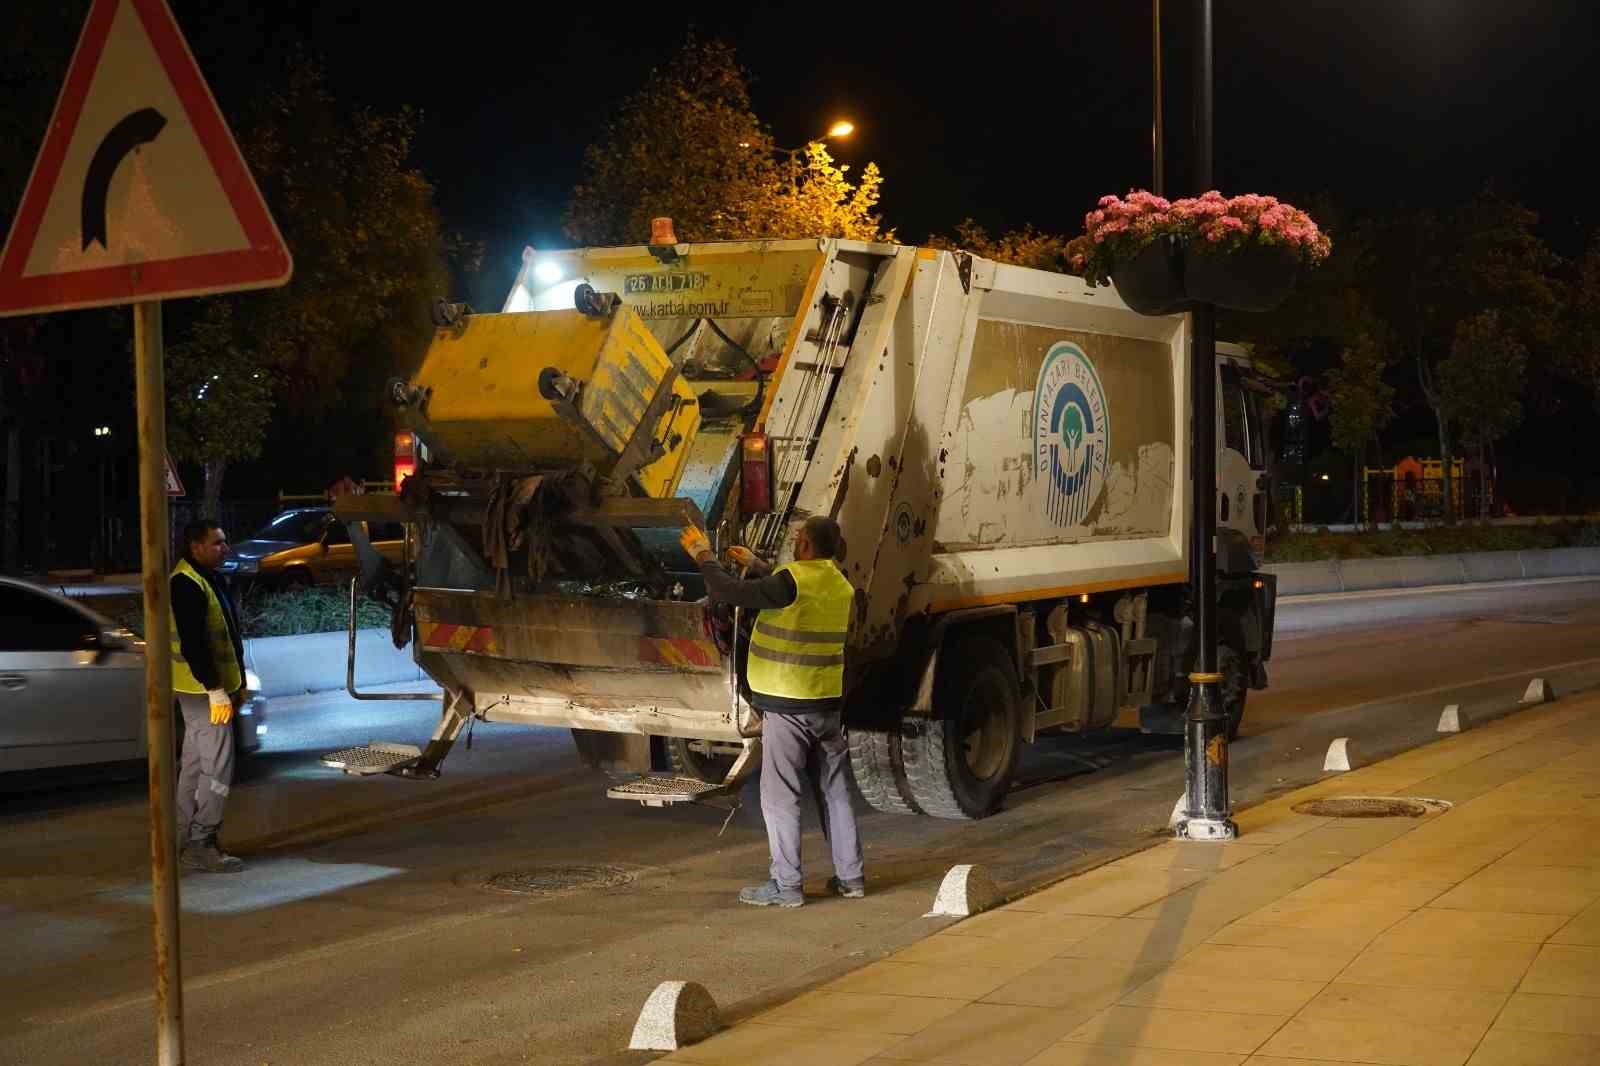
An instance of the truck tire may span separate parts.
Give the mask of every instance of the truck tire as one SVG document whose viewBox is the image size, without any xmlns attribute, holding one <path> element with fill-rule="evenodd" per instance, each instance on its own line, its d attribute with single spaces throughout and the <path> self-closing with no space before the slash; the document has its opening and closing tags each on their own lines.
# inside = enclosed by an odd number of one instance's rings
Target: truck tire
<svg viewBox="0 0 1600 1066">
<path fill-rule="evenodd" d="M 670 737 L 665 740 L 669 766 L 672 773 L 709 783 L 722 783 L 736 760 L 736 755 L 708 755 L 690 747 L 691 741 L 683 738 Z"/>
<path fill-rule="evenodd" d="M 897 814 L 916 814 L 920 812 L 904 792 L 895 772 L 893 747 L 899 744 L 900 736 L 883 731 L 860 729 L 849 729 L 848 738 L 852 773 L 858 789 L 869 805 L 880 811 Z"/>
<path fill-rule="evenodd" d="M 920 723 L 921 729 L 900 739 L 904 772 L 914 804 L 929 816 L 957 820 L 981 819 L 998 810 L 1012 782 L 1022 742 L 1021 704 L 1015 667 L 1006 649 L 994 638 L 973 636 L 941 650 L 941 671 L 935 687 L 934 717 Z"/>
</svg>

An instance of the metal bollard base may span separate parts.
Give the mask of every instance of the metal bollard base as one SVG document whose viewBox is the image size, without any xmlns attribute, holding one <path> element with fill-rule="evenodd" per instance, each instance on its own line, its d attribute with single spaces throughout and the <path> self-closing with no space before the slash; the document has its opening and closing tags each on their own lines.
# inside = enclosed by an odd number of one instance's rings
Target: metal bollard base
<svg viewBox="0 0 1600 1066">
<path fill-rule="evenodd" d="M 1231 818 L 1214 819 L 1190 818 L 1178 823 L 1175 834 L 1178 839 L 1213 842 L 1238 839 L 1239 833 L 1237 825 Z"/>
</svg>

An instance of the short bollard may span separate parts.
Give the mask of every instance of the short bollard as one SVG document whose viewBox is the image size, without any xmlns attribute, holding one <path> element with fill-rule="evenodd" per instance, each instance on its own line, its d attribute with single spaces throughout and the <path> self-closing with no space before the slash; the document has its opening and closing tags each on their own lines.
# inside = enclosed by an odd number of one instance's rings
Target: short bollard
<svg viewBox="0 0 1600 1066">
<path fill-rule="evenodd" d="M 1471 723 L 1469 717 L 1463 713 L 1458 704 L 1450 704 L 1443 709 L 1437 727 L 1437 732 L 1445 734 L 1458 733 L 1464 731 L 1470 727 Z"/>
<path fill-rule="evenodd" d="M 1328 772 L 1344 772 L 1352 770 L 1356 763 L 1356 749 L 1354 749 L 1350 738 L 1338 738 L 1331 743 L 1326 756 L 1323 771 Z"/>
<path fill-rule="evenodd" d="M 1000 892 L 984 866 L 967 864 L 954 866 L 946 875 L 940 887 L 932 908 L 924 917 L 969 917 L 991 908 L 1000 902 Z"/>
<path fill-rule="evenodd" d="M 1536 704 L 1550 702 L 1557 698 L 1553 688 L 1545 678 L 1534 678 L 1529 684 L 1520 702 L 1524 704 Z"/>
<path fill-rule="evenodd" d="M 635 1025 L 629 1045 L 630 1050 L 672 1051 L 704 1040 L 721 1028 L 719 1011 L 709 992 L 697 982 L 667 981 L 658 985 L 647 1000 Z"/>
</svg>

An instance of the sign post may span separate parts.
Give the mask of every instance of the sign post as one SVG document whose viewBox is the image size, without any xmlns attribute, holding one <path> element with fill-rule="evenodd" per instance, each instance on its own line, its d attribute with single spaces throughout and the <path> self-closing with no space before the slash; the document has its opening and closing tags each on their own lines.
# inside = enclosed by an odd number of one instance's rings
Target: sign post
<svg viewBox="0 0 1600 1066">
<path fill-rule="evenodd" d="M 93 0 L 26 190 L 0 257 L 0 317 L 120 304 L 133 304 L 145 632 L 151 874 L 153 896 L 157 1062 L 162 1066 L 182 1066 L 184 1056 L 170 629 L 167 496 L 177 484 L 166 453 L 162 299 L 280 286 L 292 275 L 292 260 L 165 0 Z"/>
</svg>

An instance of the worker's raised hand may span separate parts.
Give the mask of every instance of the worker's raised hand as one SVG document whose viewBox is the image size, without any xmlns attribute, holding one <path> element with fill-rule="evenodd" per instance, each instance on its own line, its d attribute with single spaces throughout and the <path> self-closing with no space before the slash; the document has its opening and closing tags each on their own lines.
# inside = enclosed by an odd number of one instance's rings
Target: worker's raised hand
<svg viewBox="0 0 1600 1066">
<path fill-rule="evenodd" d="M 703 557 L 713 556 L 712 546 L 706 536 L 699 528 L 692 526 L 683 527 L 680 537 L 680 544 L 688 555 L 697 562 L 702 561 Z"/>
<path fill-rule="evenodd" d="M 220 689 L 213 689 L 208 692 L 210 707 L 210 723 L 219 726 L 229 723 L 232 719 L 234 712 L 234 703 L 229 694 Z"/>
</svg>

